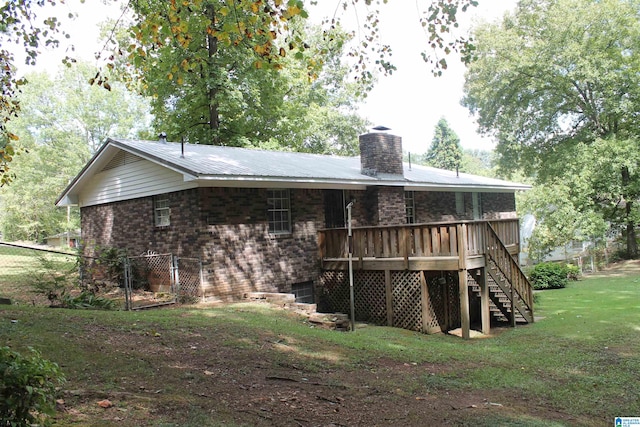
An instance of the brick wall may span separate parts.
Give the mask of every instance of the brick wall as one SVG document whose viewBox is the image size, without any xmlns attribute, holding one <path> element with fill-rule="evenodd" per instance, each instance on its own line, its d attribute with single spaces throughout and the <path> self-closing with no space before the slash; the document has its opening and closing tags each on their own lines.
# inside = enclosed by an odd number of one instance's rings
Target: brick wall
<svg viewBox="0 0 640 427">
<path fill-rule="evenodd" d="M 324 227 L 324 203 L 322 190 L 290 189 L 292 228 L 290 234 L 273 236 L 267 232 L 267 189 L 199 188 L 169 194 L 171 226 L 160 228 L 154 226 L 153 197 L 82 208 L 82 230 L 85 253 L 92 255 L 96 246 L 126 248 L 133 254 L 141 254 L 150 250 L 159 253 L 170 253 L 185 257 L 201 257 L 206 269 L 207 293 L 223 299 L 240 296 L 249 291 L 289 291 L 292 284 L 316 280 L 319 273 L 317 230 Z M 349 191 L 346 200 L 356 199 L 352 212 L 353 226 L 405 224 L 404 191 L 401 187 L 373 187 L 365 191 Z M 465 215 L 458 218 L 455 214 L 456 205 L 454 192 L 415 192 L 416 222 L 452 221 L 462 219 L 472 219 L 471 193 L 465 195 Z M 482 193 L 483 216 L 487 219 L 516 218 L 514 195 L 509 193 Z"/>
<path fill-rule="evenodd" d="M 417 223 L 448 221 L 455 221 L 461 219 L 456 216 L 456 208 L 455 193 L 451 192 L 414 192 L 415 215 Z"/>
<path fill-rule="evenodd" d="M 513 193 L 482 193 L 482 205 L 483 219 L 513 219 L 517 218 L 515 196 Z"/>
<path fill-rule="evenodd" d="M 293 283 L 316 280 L 319 271 L 317 229 L 321 228 L 324 220 L 322 192 L 318 190 L 290 190 L 292 226 L 291 234 L 273 236 L 268 233 L 267 212 L 267 189 L 202 188 L 168 194 L 171 211 L 170 226 L 161 228 L 155 227 L 153 217 L 153 201 L 151 197 L 98 206 L 82 208 L 82 231 L 87 253 L 91 254 L 96 246 L 126 248 L 135 255 L 151 250 L 160 253 L 170 253 L 186 257 L 201 257 L 206 270 L 207 294 L 223 299 L 238 297 L 249 291 L 289 291 Z"/>
<path fill-rule="evenodd" d="M 197 198 L 197 190 L 189 190 L 169 194 L 169 202 L 171 211 L 171 227 L 154 227 L 153 197 L 149 197 L 102 205 L 81 208 L 82 238 L 87 251 L 91 254 L 96 246 L 127 248 L 132 254 L 137 255 L 150 250 L 160 253 L 167 253 L 171 252 L 181 256 L 197 256 L 198 252 L 195 246 L 198 238 L 198 223 L 192 219 L 197 218 L 199 209 Z"/>
</svg>

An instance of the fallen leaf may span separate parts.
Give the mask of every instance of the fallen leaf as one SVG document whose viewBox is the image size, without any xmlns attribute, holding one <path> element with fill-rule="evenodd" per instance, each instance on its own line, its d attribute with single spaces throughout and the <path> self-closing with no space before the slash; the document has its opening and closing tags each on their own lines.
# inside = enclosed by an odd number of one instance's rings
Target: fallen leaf
<svg viewBox="0 0 640 427">
<path fill-rule="evenodd" d="M 103 408 L 109 408 L 113 406 L 113 404 L 110 400 L 106 399 L 101 401 L 100 401 L 96 404 L 99 404 L 97 405 Z"/>
</svg>

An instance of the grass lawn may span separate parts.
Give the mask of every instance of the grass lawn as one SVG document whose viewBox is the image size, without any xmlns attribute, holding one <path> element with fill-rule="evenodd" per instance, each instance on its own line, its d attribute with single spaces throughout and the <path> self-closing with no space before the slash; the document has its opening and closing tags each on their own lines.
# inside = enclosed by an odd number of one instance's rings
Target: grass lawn
<svg viewBox="0 0 640 427">
<path fill-rule="evenodd" d="M 75 271 L 76 257 L 72 254 L 66 255 L 61 253 L 47 252 L 39 250 L 4 245 L 0 245 L 0 297 L 9 298 L 14 301 L 21 303 L 30 303 L 35 302 L 41 304 L 46 303 L 46 298 L 31 291 L 34 276 L 43 271 L 43 264 L 41 260 L 43 257 L 51 262 L 57 270 L 66 272 Z"/>
<path fill-rule="evenodd" d="M 30 345 L 61 365 L 68 381 L 60 392 L 60 409 L 55 425 L 252 426 L 378 425 L 385 426 L 467 425 L 472 426 L 611 426 L 615 416 L 640 416 L 638 386 L 640 379 L 640 275 L 594 277 L 571 283 L 567 289 L 539 292 L 535 315 L 545 318 L 531 325 L 498 330 L 493 337 L 467 340 L 447 335 L 424 335 L 399 329 L 362 325 L 354 334 L 313 328 L 297 315 L 260 304 L 238 304 L 210 307 L 183 307 L 135 312 L 52 309 L 24 305 L 0 307 L 0 342 L 20 351 Z M 97 403 L 106 399 L 113 405 L 102 409 Z"/>
</svg>

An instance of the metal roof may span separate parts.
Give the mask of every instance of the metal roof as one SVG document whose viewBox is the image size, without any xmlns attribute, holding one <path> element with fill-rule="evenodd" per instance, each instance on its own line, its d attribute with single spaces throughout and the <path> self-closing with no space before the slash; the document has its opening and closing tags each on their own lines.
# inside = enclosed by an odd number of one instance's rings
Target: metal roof
<svg viewBox="0 0 640 427">
<path fill-rule="evenodd" d="M 402 186 L 406 189 L 444 191 L 510 192 L 530 189 L 528 185 L 479 176 L 404 163 L 404 175 L 380 174 L 372 177 L 361 172 L 360 158 L 292 152 L 270 151 L 233 147 L 119 139 L 109 139 L 72 181 L 55 203 L 61 205 L 68 203 L 69 195 L 77 195 L 86 180 L 101 170 L 119 152 L 124 151 L 183 174 L 185 181 L 196 181 L 205 186 L 263 186 L 267 185 L 317 188 L 356 189 L 374 185 L 381 186 Z"/>
<path fill-rule="evenodd" d="M 494 190 L 526 190 L 531 186 L 502 180 L 417 165 L 404 164 L 404 176 L 380 174 L 374 177 L 361 174 L 360 157 L 348 157 L 292 152 L 270 151 L 231 147 L 192 144 L 164 143 L 152 141 L 110 140 L 110 144 L 182 171 L 198 179 L 232 178 L 294 180 L 299 182 L 303 180 L 360 183 L 371 185 L 402 185 L 419 188 L 424 187 L 467 188 Z"/>
</svg>

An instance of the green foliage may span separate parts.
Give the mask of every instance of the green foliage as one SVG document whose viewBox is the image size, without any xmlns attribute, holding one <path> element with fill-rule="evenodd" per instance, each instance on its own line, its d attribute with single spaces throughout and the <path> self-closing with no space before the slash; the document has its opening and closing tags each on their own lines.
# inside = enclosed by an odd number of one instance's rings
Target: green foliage
<svg viewBox="0 0 640 427">
<path fill-rule="evenodd" d="M 556 208 L 576 212 L 575 221 L 588 228 L 579 230 L 583 236 L 591 236 L 590 227 L 600 228 L 602 223 L 609 221 L 614 232 L 625 231 L 630 256 L 637 254 L 634 226 L 640 216 L 635 204 L 640 186 L 638 147 L 640 128 L 636 117 L 640 100 L 640 56 L 636 54 L 640 35 L 640 24 L 636 17 L 640 5 L 639 1 L 609 0 L 604 1 L 578 0 L 529 0 L 520 2 L 514 14 L 505 16 L 501 22 L 478 27 L 475 32 L 478 60 L 471 64 L 466 78 L 464 103 L 478 118 L 481 131 L 498 139 L 497 153 L 500 170 L 507 171 L 522 168 L 527 175 L 535 177 L 538 183 L 551 186 L 566 185 L 564 205 L 556 204 Z M 564 221 L 566 235 L 575 227 L 574 221 Z"/>
<path fill-rule="evenodd" d="M 72 263 L 68 262 L 63 262 L 40 254 L 37 258 L 39 265 L 29 275 L 30 284 L 34 292 L 45 296 L 50 302 L 51 306 L 75 309 L 98 309 L 111 310 L 116 308 L 116 303 L 108 298 L 96 295 L 100 288 L 97 286 L 92 289 L 85 288 L 81 290 L 80 294 L 74 295 L 72 291 L 78 287 L 78 277 L 77 272 L 79 259 Z"/>
<path fill-rule="evenodd" d="M 577 281 L 580 276 L 580 269 L 577 265 L 571 264 L 566 264 L 567 274 L 567 278 L 572 281 Z"/>
<path fill-rule="evenodd" d="M 178 109 L 173 101 L 184 97 L 209 109 L 206 115 L 194 117 L 209 125 L 211 139 L 199 138 L 193 140 L 202 143 L 206 141 L 239 145 L 239 141 L 224 139 L 217 131 L 221 121 L 233 120 L 233 115 L 242 111 L 237 104 L 232 111 L 217 104 L 238 95 L 242 85 L 236 78 L 245 73 L 250 75 L 249 66 L 258 72 L 265 71 L 265 82 L 269 81 L 272 72 L 283 69 L 290 57 L 303 62 L 309 80 L 316 80 L 327 46 L 314 44 L 296 29 L 296 21 L 307 21 L 310 7 L 302 0 L 277 1 L 213 2 L 198 0 L 171 2 L 163 0 L 132 1 L 128 6 L 134 13 L 134 23 L 129 29 L 134 38 L 119 46 L 114 35 L 125 33 L 114 24 L 108 32 L 107 43 L 101 50 L 97 49 L 96 59 L 108 58 L 105 69 L 114 70 L 118 62 L 132 64 L 137 71 L 131 75 L 122 77 L 138 90 L 147 91 L 152 84 L 168 82 L 169 89 L 158 87 L 152 94 L 167 92 L 165 108 Z M 42 46 L 59 47 L 61 38 L 69 38 L 57 17 L 39 13 L 39 8 L 64 4 L 53 0 L 18 0 L 5 2 L 0 7 L 0 66 L 0 149 L 0 186 L 10 182 L 13 175 L 8 169 L 15 152 L 13 145 L 20 137 L 8 129 L 6 124 L 21 114 L 20 102 L 17 97 L 26 80 L 18 77 L 14 63 L 14 54 L 3 46 L 11 45 L 26 52 L 26 64 L 35 65 Z M 423 58 L 431 64 L 434 75 L 440 75 L 447 67 L 446 55 L 456 51 L 466 64 L 474 57 L 475 46 L 472 39 L 456 32 L 459 14 L 478 4 L 475 0 L 438 0 L 429 2 L 418 22 L 426 32 L 431 53 L 423 52 Z M 370 9 L 371 2 L 354 0 L 350 5 L 360 25 L 358 5 L 367 10 L 361 26 L 348 34 L 360 33 L 360 37 L 347 52 L 356 81 L 362 83 L 365 93 L 372 87 L 377 71 L 389 75 L 395 68 L 390 61 L 391 48 L 380 41 L 381 3 Z M 340 26 L 341 17 L 336 12 L 349 9 L 346 3 L 322 23 L 325 42 L 333 42 L 334 30 Z M 111 92 L 110 77 L 101 69 L 88 82 Z M 162 129 L 172 136 L 182 137 L 190 129 L 180 125 L 177 129 Z M 205 82 L 205 93 L 193 89 L 193 82 Z M 76 61 L 68 56 L 62 60 L 68 67 Z M 227 57 L 222 63 L 217 56 L 221 50 Z M 113 54 L 108 54 L 106 46 L 113 43 Z M 228 91 L 228 83 L 234 84 L 234 90 Z M 152 78 L 148 79 L 154 68 L 158 70 Z M 73 19 L 77 14 L 69 11 L 68 16 Z M 271 107 L 263 103 L 258 108 Z M 337 46 L 344 48 L 342 40 Z"/>
<path fill-rule="evenodd" d="M 96 268 L 103 270 L 106 281 L 120 286 L 124 286 L 125 276 L 125 268 L 124 261 L 129 255 L 127 248 L 105 247 L 96 247 L 96 254 L 97 258 L 95 261 Z M 132 289 L 144 289 L 148 287 L 148 282 L 149 266 L 144 260 L 137 258 L 129 259 L 131 267 L 132 281 Z"/>
<path fill-rule="evenodd" d="M 566 287 L 568 283 L 568 276 L 571 270 L 566 264 L 562 264 L 550 262 L 543 262 L 534 266 L 529 275 L 529 280 L 531 281 L 532 285 L 535 290 L 552 289 L 558 289 Z"/>
<path fill-rule="evenodd" d="M 20 97 L 21 105 L 21 115 L 11 121 L 11 130 L 22 138 L 13 145 L 23 152 L 12 160 L 12 169 L 16 176 L 11 185 L 0 188 L 0 197 L 3 207 L 0 213 L 0 229 L 7 240 L 42 241 L 45 237 L 80 228 L 79 208 L 64 209 L 55 206 L 56 199 L 68 184 L 70 179 L 79 171 L 108 136 L 135 137 L 147 127 L 145 118 L 148 114 L 148 107 L 143 99 L 125 91 L 123 85 L 113 84 L 111 92 L 85 84 L 92 70 L 87 64 L 77 63 L 74 67 L 62 70 L 54 80 L 45 73 L 28 74 L 30 84 L 25 87 Z"/>
<path fill-rule="evenodd" d="M 118 284 L 118 286 L 124 286 L 124 259 L 127 257 L 128 253 L 126 249 L 113 247 L 96 247 L 96 254 L 97 258 L 95 262 L 96 267 L 102 270 L 107 281 Z"/>
<path fill-rule="evenodd" d="M 75 309 L 92 309 L 113 310 L 117 308 L 117 304 L 114 300 L 96 295 L 94 292 L 84 291 L 77 296 L 65 295 L 62 298 L 62 305 L 64 308 Z"/>
<path fill-rule="evenodd" d="M 51 425 L 48 416 L 55 414 L 55 395 L 56 387 L 64 382 L 64 376 L 57 364 L 42 358 L 39 352 L 29 347 L 30 355 L 22 355 L 12 350 L 8 347 L 0 347 L 0 427 L 26 427 L 34 425 Z"/>
<path fill-rule="evenodd" d="M 169 140 L 208 144 L 353 155 L 357 152 L 357 136 L 366 129 L 366 121 L 358 116 L 356 108 L 366 91 L 360 82 L 353 82 L 348 77 L 350 68 L 342 62 L 346 43 L 353 37 L 337 26 L 323 34 L 317 29 L 306 29 L 300 20 L 291 18 L 287 28 L 299 37 L 304 37 L 309 46 L 291 55 L 278 56 L 270 67 L 256 67 L 256 61 L 263 61 L 248 45 L 222 42 L 224 35 L 217 44 L 205 36 L 208 21 L 204 10 L 198 10 L 198 15 L 189 17 L 190 40 L 187 46 L 177 43 L 169 43 L 149 50 L 147 60 L 133 64 L 135 68 L 123 67 L 125 71 L 138 74 L 144 82 L 140 89 L 151 96 L 155 128 L 166 132 Z M 162 2 L 163 6 L 159 15 L 176 13 L 167 2 Z M 158 16 L 153 14 L 137 25 L 150 26 Z M 235 18 L 228 15 L 221 18 L 220 27 L 225 28 L 224 22 Z M 277 41 L 287 53 L 290 48 L 282 41 Z M 122 45 L 128 46 L 133 41 L 121 40 Z M 145 44 L 150 42 L 146 37 L 140 41 Z"/>
<path fill-rule="evenodd" d="M 494 165 L 494 154 L 492 151 L 472 149 L 465 149 L 462 155 L 462 158 L 460 164 L 460 172 L 463 172 L 476 175 L 497 178 L 496 171 Z"/>
<path fill-rule="evenodd" d="M 13 144 L 19 140 L 19 136 L 8 129 L 7 123 L 17 117 L 21 110 L 20 103 L 17 98 L 26 80 L 18 75 L 14 64 L 14 54 L 5 47 L 9 44 L 19 45 L 26 55 L 26 63 L 33 66 L 42 46 L 59 46 L 58 36 L 65 35 L 57 18 L 40 14 L 38 9 L 50 3 L 56 3 L 51 0 L 34 2 L 29 0 L 5 1 L 0 7 L 0 63 L 0 118 L 0 187 L 12 181 L 13 175 L 10 171 L 9 164 L 13 159 L 15 151 Z M 68 63 L 69 58 L 67 56 L 63 61 Z"/>
<path fill-rule="evenodd" d="M 50 302 L 51 306 L 59 306 L 62 300 L 73 287 L 76 279 L 77 263 L 63 263 L 50 257 L 40 254 L 37 258 L 39 265 L 29 275 L 31 288 L 36 293 L 44 295 Z"/>
<path fill-rule="evenodd" d="M 425 158 L 426 164 L 433 167 L 454 171 L 460 167 L 463 154 L 459 138 L 456 134 L 450 127 L 446 119 L 441 118 L 438 122 L 434 130 L 434 135 L 430 146 Z"/>
<path fill-rule="evenodd" d="M 531 236 L 526 242 L 529 259 L 540 261 L 555 249 L 570 244 L 573 240 L 594 239 L 603 237 L 609 225 L 590 206 L 586 191 L 588 190 L 576 185 L 572 187 L 558 179 L 557 182 L 547 184 L 537 185 L 531 190 L 518 195 L 518 209 L 521 214 L 530 214 L 534 216 L 536 223 Z"/>
</svg>

